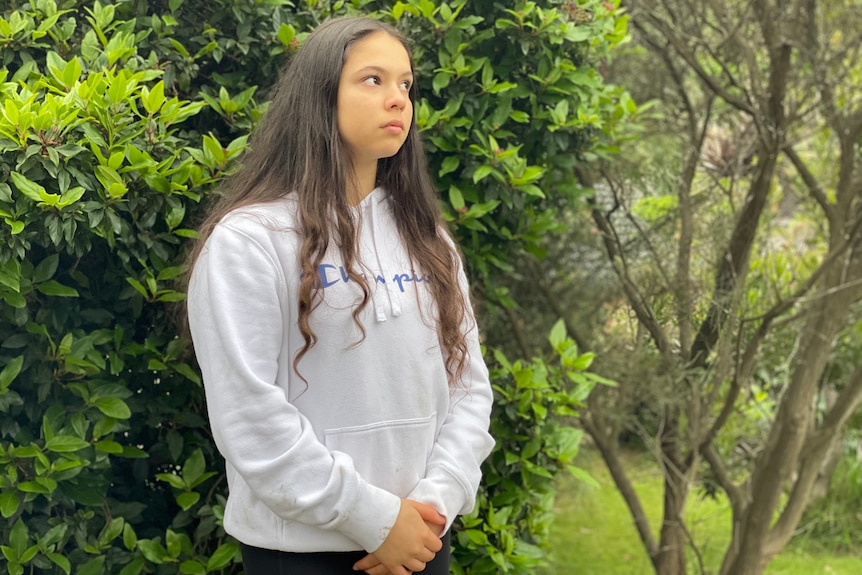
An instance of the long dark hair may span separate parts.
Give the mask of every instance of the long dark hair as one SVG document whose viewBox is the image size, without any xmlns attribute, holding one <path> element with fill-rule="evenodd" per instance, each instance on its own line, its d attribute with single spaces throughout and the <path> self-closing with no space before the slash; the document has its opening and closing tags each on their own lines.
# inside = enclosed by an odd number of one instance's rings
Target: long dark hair
<svg viewBox="0 0 862 575">
<path fill-rule="evenodd" d="M 347 195 L 347 187 L 352 177 L 348 153 L 340 137 L 337 122 L 337 95 L 343 64 L 351 46 L 372 32 L 384 32 L 399 40 L 407 52 L 413 70 L 412 52 L 406 39 L 394 28 L 373 18 L 343 17 L 326 21 L 310 34 L 291 61 L 274 89 L 270 105 L 241 160 L 241 169 L 223 183 L 221 196 L 204 221 L 190 259 L 191 270 L 213 229 L 223 217 L 236 208 L 271 201 L 295 192 L 298 202 L 298 221 L 302 239 L 300 261 L 302 276 L 298 295 L 298 325 L 305 342 L 292 363 L 298 375 L 298 363 L 317 341 L 308 319 L 321 300 L 315 284 L 316 272 L 331 242 L 335 241 L 350 279 L 360 285 L 364 296 L 352 314 L 364 337 L 365 331 L 358 317 L 369 301 L 370 285 L 357 271 L 356 227 Z M 413 263 L 432 280 L 427 283 L 436 304 L 438 334 L 446 359 L 446 368 L 453 382 L 458 380 L 466 367 L 467 349 L 464 330 L 467 302 L 458 282 L 458 255 L 443 223 L 436 194 L 429 175 L 421 139 L 413 121 L 403 146 L 394 156 L 378 160 L 377 183 L 391 197 L 396 225 Z M 418 95 L 415 81 L 408 94 L 414 104 Z"/>
</svg>

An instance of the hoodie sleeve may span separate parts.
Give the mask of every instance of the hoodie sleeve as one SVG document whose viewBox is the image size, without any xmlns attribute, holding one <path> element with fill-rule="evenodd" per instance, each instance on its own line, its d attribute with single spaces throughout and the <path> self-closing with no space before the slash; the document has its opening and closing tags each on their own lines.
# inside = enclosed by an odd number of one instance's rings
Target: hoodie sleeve
<svg viewBox="0 0 862 575">
<path fill-rule="evenodd" d="M 451 382 L 449 411 L 440 430 L 429 459 L 425 476 L 406 498 L 416 500 L 433 506 L 447 519 L 444 531 L 449 529 L 457 515 L 470 512 L 475 505 L 476 495 L 481 479 L 481 465 L 496 443 L 488 431 L 493 398 L 488 371 L 483 359 L 475 320 L 470 302 L 466 277 L 459 265 L 459 279 L 467 306 L 467 316 L 464 323 L 468 349 L 467 366 L 460 381 Z"/>
<path fill-rule="evenodd" d="M 195 266 L 188 292 L 188 313 L 194 347 L 203 376 L 211 427 L 218 449 L 250 487 L 256 497 L 281 518 L 340 532 L 371 552 L 382 544 L 399 514 L 400 498 L 363 480 L 348 455 L 329 451 L 318 439 L 308 420 L 287 400 L 286 390 L 275 383 L 279 370 L 292 369 L 292 359 L 280 356 L 287 330 L 283 323 L 288 287 L 265 234 L 253 234 L 223 223 L 214 230 Z"/>
</svg>

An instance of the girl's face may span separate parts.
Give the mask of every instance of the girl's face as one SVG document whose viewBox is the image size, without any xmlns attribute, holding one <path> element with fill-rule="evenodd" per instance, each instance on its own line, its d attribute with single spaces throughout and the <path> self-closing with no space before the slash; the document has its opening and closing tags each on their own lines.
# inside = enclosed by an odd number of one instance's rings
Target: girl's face
<svg viewBox="0 0 862 575">
<path fill-rule="evenodd" d="M 413 107 L 408 95 L 413 78 L 409 56 L 399 40 L 382 31 L 369 34 L 350 47 L 342 69 L 337 96 L 337 124 L 340 135 L 356 168 L 379 159 L 395 155 L 406 140 L 413 118 Z"/>
</svg>

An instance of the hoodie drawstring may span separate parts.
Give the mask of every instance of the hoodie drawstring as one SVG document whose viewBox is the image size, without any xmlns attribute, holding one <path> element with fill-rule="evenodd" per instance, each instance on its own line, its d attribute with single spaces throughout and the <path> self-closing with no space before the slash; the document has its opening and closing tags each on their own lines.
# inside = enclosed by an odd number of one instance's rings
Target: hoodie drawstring
<svg viewBox="0 0 862 575">
<path fill-rule="evenodd" d="M 385 288 L 385 293 L 388 298 L 392 316 L 397 318 L 402 314 L 401 295 L 396 288 L 394 279 L 388 278 L 387 273 L 382 264 L 378 247 L 378 235 L 382 233 L 378 227 L 377 205 L 380 200 L 375 197 L 370 197 L 370 215 L 372 245 L 378 272 L 383 281 L 382 287 Z M 384 294 L 376 276 L 372 280 L 374 284 L 372 302 L 377 322 L 387 321 L 383 299 Z"/>
</svg>

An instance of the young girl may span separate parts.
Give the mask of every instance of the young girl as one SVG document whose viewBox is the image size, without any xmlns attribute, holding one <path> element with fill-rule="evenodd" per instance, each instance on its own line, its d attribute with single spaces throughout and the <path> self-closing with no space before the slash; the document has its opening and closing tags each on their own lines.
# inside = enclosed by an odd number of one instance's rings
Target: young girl
<svg viewBox="0 0 862 575">
<path fill-rule="evenodd" d="M 449 574 L 448 530 L 457 514 L 471 511 L 480 479 L 480 465 L 494 445 L 488 431 L 492 395 L 477 336 L 459 256 L 443 225 L 412 114 L 417 95 L 409 46 L 394 28 L 368 18 L 337 18 L 322 24 L 308 37 L 276 87 L 271 105 L 226 192 L 202 227 L 188 293 L 188 314 L 195 350 L 204 378 L 209 416 L 216 444 L 226 460 L 229 496 L 224 518 L 225 530 L 241 542 L 246 575 L 341 574 L 362 570 L 371 575 Z"/>
</svg>

